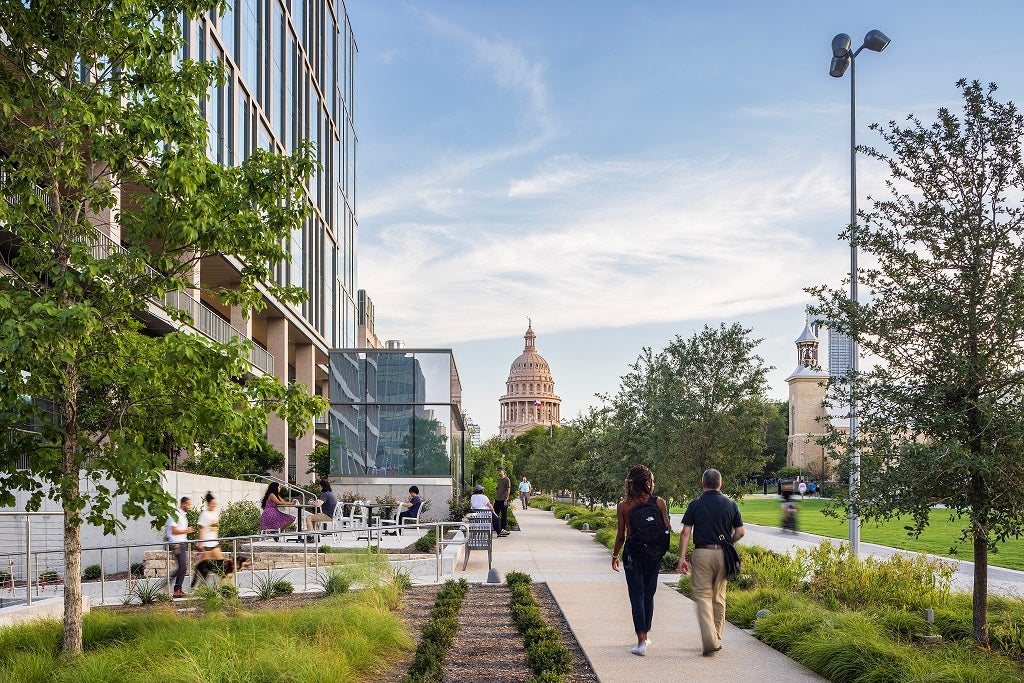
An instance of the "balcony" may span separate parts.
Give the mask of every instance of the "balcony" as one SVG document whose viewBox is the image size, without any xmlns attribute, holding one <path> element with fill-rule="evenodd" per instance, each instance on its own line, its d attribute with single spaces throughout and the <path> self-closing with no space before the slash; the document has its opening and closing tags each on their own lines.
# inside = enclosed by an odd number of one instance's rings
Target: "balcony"
<svg viewBox="0 0 1024 683">
<path fill-rule="evenodd" d="M 167 291 L 162 300 L 153 299 L 153 304 L 164 311 L 170 308 L 179 309 L 188 313 L 193 322 L 189 328 L 218 343 L 226 343 L 235 338 L 247 341 L 249 345 L 248 361 L 252 367 L 265 374 L 274 374 L 274 358 L 270 353 L 252 341 L 246 338 L 244 334 L 232 326 L 209 307 L 184 291 Z M 107 258 L 113 253 L 126 251 L 122 246 L 96 229 L 94 238 L 90 246 L 92 256 L 97 259 Z M 9 185 L 7 175 L 0 171 L 0 194 L 10 204 L 17 202 L 19 198 L 6 191 Z M 44 201 L 48 201 L 46 194 L 39 188 L 34 188 L 33 193 Z M 147 265 L 148 272 L 157 275 L 156 271 Z"/>
</svg>

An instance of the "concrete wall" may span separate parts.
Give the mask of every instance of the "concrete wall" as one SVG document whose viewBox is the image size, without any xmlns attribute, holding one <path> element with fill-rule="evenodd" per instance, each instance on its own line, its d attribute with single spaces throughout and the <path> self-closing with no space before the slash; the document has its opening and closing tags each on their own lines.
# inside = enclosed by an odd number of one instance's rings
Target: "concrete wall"
<svg viewBox="0 0 1024 683">
<path fill-rule="evenodd" d="M 206 476 L 165 470 L 162 487 L 177 500 L 184 496 L 190 496 L 197 505 L 208 490 L 213 492 L 222 508 L 232 501 L 250 500 L 259 504 L 265 489 L 265 484 Z M 60 504 L 48 499 L 43 501 L 39 511 L 55 513 L 47 516 L 31 515 L 31 542 L 33 552 L 50 551 L 38 556 L 33 573 L 40 573 L 47 569 L 55 569 L 62 577 L 64 573 L 63 544 L 63 520 Z M 82 528 L 82 549 L 106 546 L 123 546 L 135 544 L 161 543 L 165 520 L 157 521 L 159 528 L 153 529 L 153 518 L 144 517 L 136 520 L 123 520 L 125 527 L 110 535 L 104 535 L 101 528 L 85 524 Z M 12 571 L 17 579 L 24 578 L 24 555 L 26 543 L 26 516 L 0 515 L 0 571 Z M 143 547 L 128 551 L 104 551 L 103 564 L 107 572 L 125 571 L 129 563 L 142 562 Z M 29 495 L 24 492 L 15 492 L 16 504 L 11 508 L 0 508 L 0 512 L 24 512 Z M 100 563 L 100 552 L 83 550 L 82 567 Z M 97 484 L 82 477 L 79 487 L 86 492 L 95 491 Z M 111 508 L 118 511 L 128 497 L 117 495 Z"/>
</svg>

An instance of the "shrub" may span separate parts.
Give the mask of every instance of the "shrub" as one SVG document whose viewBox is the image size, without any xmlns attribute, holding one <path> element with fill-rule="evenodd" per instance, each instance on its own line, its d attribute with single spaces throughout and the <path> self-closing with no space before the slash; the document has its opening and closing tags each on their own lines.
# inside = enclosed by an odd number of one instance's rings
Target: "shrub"
<svg viewBox="0 0 1024 683">
<path fill-rule="evenodd" d="M 96 564 L 86 566 L 83 572 L 83 580 L 90 581 L 99 579 L 102 575 L 102 571 L 100 565 Z"/>
<path fill-rule="evenodd" d="M 415 549 L 420 552 L 435 552 L 436 536 L 436 530 L 432 527 L 427 533 L 417 539 L 414 544 Z"/>
<path fill-rule="evenodd" d="M 331 567 L 318 576 L 318 582 L 326 595 L 335 595 L 347 593 L 352 585 L 352 579 L 348 572 L 341 568 Z"/>
<path fill-rule="evenodd" d="M 428 681 L 441 681 L 443 674 L 442 663 L 458 629 L 458 612 L 468 589 L 468 584 L 464 578 L 458 581 L 450 580 L 446 582 L 435 598 L 435 603 L 427 622 L 423 627 L 420 642 L 406 676 L 402 679 L 404 683 L 418 683 Z"/>
<path fill-rule="evenodd" d="M 277 597 L 291 594 L 294 590 L 294 586 L 286 580 L 280 579 L 275 579 L 269 572 L 266 574 L 256 574 L 253 578 L 252 587 L 257 597 L 262 600 L 267 600 Z"/>
<path fill-rule="evenodd" d="M 5 584 L 11 582 L 13 577 L 10 571 L 6 570 L 0 570 L 0 584 Z"/>
<path fill-rule="evenodd" d="M 529 500 L 529 506 L 543 510 L 550 511 L 553 505 L 551 497 L 545 494 L 533 494 Z"/>
<path fill-rule="evenodd" d="M 256 535 L 259 531 L 259 527 L 262 511 L 256 503 L 246 500 L 231 502 L 223 508 L 220 516 L 218 533 L 221 537 L 244 536 Z"/>
<path fill-rule="evenodd" d="M 663 573 L 675 573 L 678 567 L 679 557 L 678 553 L 669 551 L 663 556 L 660 571 Z"/>
<path fill-rule="evenodd" d="M 471 511 L 471 507 L 468 496 L 462 497 L 452 496 L 446 500 L 449 508 L 449 521 L 457 522 L 461 521 Z"/>
<path fill-rule="evenodd" d="M 134 584 L 126 596 L 126 601 L 136 600 L 141 604 L 146 605 L 169 599 L 167 595 L 164 591 L 164 582 L 159 580 L 140 580 Z"/>
<path fill-rule="evenodd" d="M 143 577 L 145 569 L 145 564 L 140 562 L 138 563 L 131 563 L 130 568 L 130 574 L 132 578 L 139 578 Z"/>
<path fill-rule="evenodd" d="M 524 572 L 512 571 L 506 575 L 506 581 L 511 595 L 510 604 L 510 614 L 522 637 L 527 651 L 527 663 L 534 675 L 532 680 L 560 682 L 571 672 L 572 655 L 562 643 L 558 632 L 546 624 L 531 592 L 532 577 Z"/>
</svg>

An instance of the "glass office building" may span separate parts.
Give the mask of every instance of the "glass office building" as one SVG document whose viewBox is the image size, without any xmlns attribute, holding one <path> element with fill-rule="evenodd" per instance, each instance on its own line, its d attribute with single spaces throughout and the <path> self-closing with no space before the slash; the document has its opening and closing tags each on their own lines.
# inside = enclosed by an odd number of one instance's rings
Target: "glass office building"
<svg viewBox="0 0 1024 683">
<path fill-rule="evenodd" d="M 355 207 L 355 132 L 353 111 L 356 44 L 343 2 L 327 0 L 237 0 L 227 5 L 223 16 L 208 16 L 197 22 L 182 21 L 186 42 L 182 56 L 196 60 L 213 60 L 225 65 L 228 75 L 225 84 L 212 86 L 203 108 L 209 125 L 209 154 L 212 160 L 227 166 L 241 164 L 256 147 L 288 155 L 306 138 L 314 144 L 319 166 L 306 188 L 311 210 L 303 229 L 295 231 L 290 242 L 291 263 L 279 265 L 275 277 L 282 283 L 301 286 L 310 296 L 295 309 L 329 346 L 351 346 L 355 329 L 356 232 Z"/>
<path fill-rule="evenodd" d="M 461 385 L 451 350 L 412 350 L 404 349 L 345 349 L 332 351 L 330 357 L 330 428 L 332 475 L 367 478 L 451 477 L 453 483 L 462 481 L 465 430 L 461 407 Z"/>
<path fill-rule="evenodd" d="M 344 3 L 340 0 L 231 0 L 220 17 L 213 13 L 194 21 L 181 19 L 184 38 L 181 59 L 215 61 L 225 66 L 226 82 L 212 86 L 202 106 L 208 125 L 208 154 L 213 161 L 229 167 L 242 164 L 257 148 L 290 155 L 306 139 L 314 145 L 318 167 L 305 188 L 310 210 L 302 228 L 295 230 L 286 245 L 292 260 L 277 265 L 273 276 L 279 283 L 302 287 L 308 295 L 304 302 L 294 305 L 267 298 L 267 307 L 248 317 L 214 299 L 197 302 L 206 317 L 228 330 L 227 335 L 249 338 L 257 348 L 254 353 L 267 361 L 259 368 L 285 382 L 302 382 L 316 395 L 328 394 L 328 353 L 331 348 L 356 346 L 356 139 L 354 115 L 356 44 Z M 299 435 L 275 415 L 268 427 L 268 441 L 287 458 L 283 474 L 290 479 L 305 478 L 309 453 L 329 436 L 326 421 L 317 421 L 316 429 Z M 244 265 L 221 257 L 203 259 L 195 276 L 198 282 L 215 288 L 231 280 Z"/>
</svg>

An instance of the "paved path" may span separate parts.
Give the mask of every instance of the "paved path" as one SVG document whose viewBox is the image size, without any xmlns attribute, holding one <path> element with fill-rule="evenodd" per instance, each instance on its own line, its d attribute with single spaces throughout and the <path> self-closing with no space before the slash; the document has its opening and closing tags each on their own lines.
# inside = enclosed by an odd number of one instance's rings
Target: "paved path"
<svg viewBox="0 0 1024 683">
<path fill-rule="evenodd" d="M 609 551 L 592 540 L 592 535 L 578 532 L 545 510 L 515 510 L 522 530 L 504 538 L 495 538 L 494 565 L 502 574 L 515 569 L 531 574 L 535 581 L 546 581 L 602 683 L 678 680 L 715 681 L 719 683 L 758 680 L 787 681 L 818 681 L 825 680 L 727 622 L 722 651 L 713 657 L 703 657 L 694 606 L 690 599 L 662 584 L 656 595 L 654 620 L 651 632 L 652 645 L 646 657 L 637 657 L 629 652 L 635 642 L 624 576 L 611 570 Z M 466 572 L 455 571 L 454 576 L 478 582 L 485 581 L 488 573 L 486 552 L 472 552 Z M 663 583 L 675 583 L 679 576 L 665 574 Z"/>
</svg>

